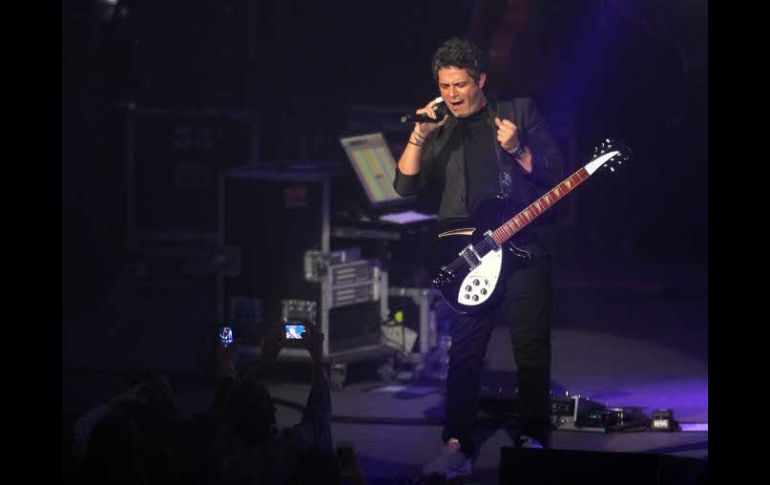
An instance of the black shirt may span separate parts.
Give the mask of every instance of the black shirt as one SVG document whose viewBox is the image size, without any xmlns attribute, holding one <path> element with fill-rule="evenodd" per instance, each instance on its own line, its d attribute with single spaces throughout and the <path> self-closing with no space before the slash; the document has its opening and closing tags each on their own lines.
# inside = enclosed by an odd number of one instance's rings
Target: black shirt
<svg viewBox="0 0 770 485">
<path fill-rule="evenodd" d="M 478 203 L 490 195 L 500 191 L 499 182 L 499 162 L 497 158 L 497 143 L 495 132 L 489 125 L 489 119 L 490 115 L 486 105 L 477 112 L 467 118 L 458 118 L 458 135 L 463 148 L 465 167 L 467 195 L 467 207 L 472 215 Z"/>
</svg>

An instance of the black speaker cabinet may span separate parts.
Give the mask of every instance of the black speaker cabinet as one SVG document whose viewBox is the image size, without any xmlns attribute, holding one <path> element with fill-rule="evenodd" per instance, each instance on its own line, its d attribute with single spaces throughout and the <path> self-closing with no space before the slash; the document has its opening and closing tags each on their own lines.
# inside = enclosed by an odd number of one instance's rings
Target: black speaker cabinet
<svg viewBox="0 0 770 485">
<path fill-rule="evenodd" d="M 323 354 L 336 360 L 345 358 L 334 353 L 351 352 L 365 356 L 380 348 L 380 325 L 387 316 L 387 273 L 368 260 L 338 261 L 330 251 L 330 224 L 333 172 L 306 169 L 300 170 L 285 169 L 275 166 L 251 167 L 227 170 L 221 177 L 221 244 L 240 254 L 240 268 L 229 275 L 222 275 L 220 286 L 221 315 L 223 320 L 234 321 L 241 327 L 250 325 L 257 328 L 256 339 L 261 340 L 260 328 L 285 318 L 307 318 L 317 321 L 326 336 Z M 290 346 L 281 353 L 280 358 L 307 358 L 307 350 Z M 259 309 L 258 312 L 238 312 L 248 308 Z"/>
<path fill-rule="evenodd" d="M 318 285 L 304 279 L 304 256 L 307 251 L 329 252 L 329 225 L 331 176 L 320 172 L 295 172 L 268 167 L 227 170 L 222 177 L 221 230 L 222 245 L 237 248 L 240 255 L 240 273 L 225 278 L 224 293 L 225 315 L 229 315 L 231 297 L 243 297 L 261 300 L 265 319 L 277 320 L 281 315 L 280 301 L 284 299 L 313 300 L 318 299 Z"/>
</svg>

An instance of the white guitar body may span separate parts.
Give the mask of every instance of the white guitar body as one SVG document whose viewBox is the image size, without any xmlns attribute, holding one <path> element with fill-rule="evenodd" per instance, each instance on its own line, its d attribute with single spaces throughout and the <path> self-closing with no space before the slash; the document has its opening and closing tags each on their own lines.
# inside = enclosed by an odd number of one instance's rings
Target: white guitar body
<svg viewBox="0 0 770 485">
<path fill-rule="evenodd" d="M 475 268 L 463 279 L 458 292 L 456 302 L 462 305 L 472 307 L 484 304 L 492 295 L 495 289 L 502 270 L 503 258 L 503 250 L 499 247 L 489 252 L 481 258 L 481 264 Z"/>
</svg>

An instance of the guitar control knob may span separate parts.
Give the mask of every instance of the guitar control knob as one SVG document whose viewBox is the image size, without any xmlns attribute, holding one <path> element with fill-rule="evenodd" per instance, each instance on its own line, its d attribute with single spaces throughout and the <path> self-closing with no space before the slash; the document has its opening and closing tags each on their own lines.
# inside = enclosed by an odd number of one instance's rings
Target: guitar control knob
<svg viewBox="0 0 770 485">
<path fill-rule="evenodd" d="M 476 287 L 477 286 L 481 283 L 480 282 L 478 279 L 474 279 L 473 283 Z"/>
<path fill-rule="evenodd" d="M 488 279 L 486 279 L 485 278 L 484 283 L 487 287 L 489 284 L 489 283 Z"/>
<path fill-rule="evenodd" d="M 466 294 L 464 295 L 465 299 L 469 299 L 470 297 L 470 295 L 468 294 Z"/>
<path fill-rule="evenodd" d="M 481 293 L 482 295 L 486 295 L 488 293 L 487 289 L 483 288 L 482 290 L 481 288 Z"/>
<path fill-rule="evenodd" d="M 473 301 L 478 301 L 479 299 L 478 295 L 475 295 L 472 297 Z"/>
<path fill-rule="evenodd" d="M 471 291 L 472 289 L 473 288 L 469 285 L 468 284 L 465 288 L 466 291 Z"/>
</svg>

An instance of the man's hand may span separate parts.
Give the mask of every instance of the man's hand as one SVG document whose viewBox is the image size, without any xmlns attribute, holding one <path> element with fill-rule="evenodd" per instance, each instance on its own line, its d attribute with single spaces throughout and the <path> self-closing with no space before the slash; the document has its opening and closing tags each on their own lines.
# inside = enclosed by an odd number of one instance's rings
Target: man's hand
<svg viewBox="0 0 770 485">
<path fill-rule="evenodd" d="M 284 322 L 279 323 L 281 324 L 269 326 L 264 334 L 261 349 L 262 362 L 266 363 L 272 363 L 277 357 L 284 344 Z"/>
<path fill-rule="evenodd" d="M 496 137 L 501 147 L 507 152 L 511 154 L 520 146 L 521 142 L 518 133 L 518 127 L 509 120 L 505 119 L 496 118 L 494 120 L 497 127 Z M 532 159 L 529 150 L 524 147 L 525 151 L 525 155 L 517 159 L 518 164 L 529 174 L 532 170 Z"/>
<path fill-rule="evenodd" d="M 313 362 L 318 364 L 322 363 L 323 357 L 323 345 L 324 335 L 315 323 L 308 322 L 304 322 L 306 330 L 303 336 L 302 341 L 303 345 L 307 348 L 310 353 Z"/>
<path fill-rule="evenodd" d="M 517 126 L 507 119 L 501 119 L 496 117 L 494 120 L 497 127 L 497 139 L 503 149 L 508 152 L 515 150 L 520 144 Z"/>
<path fill-rule="evenodd" d="M 446 123 L 448 119 L 447 114 L 439 123 L 415 123 L 413 130 L 409 135 L 408 142 L 398 162 L 397 167 L 399 172 L 407 176 L 415 175 L 420 172 L 421 147 L 425 143 L 427 135 Z M 417 114 L 426 115 L 435 120 L 437 117 L 434 107 L 439 102 L 435 99 L 422 108 L 416 111 Z"/>
<path fill-rule="evenodd" d="M 445 124 L 448 119 L 448 113 L 444 118 L 437 123 L 415 123 L 414 133 L 419 137 L 423 139 L 429 134 Z M 416 111 L 416 114 L 421 114 L 426 115 L 433 119 L 438 119 L 434 107 L 442 102 L 434 99 L 428 103 L 425 107 Z"/>
</svg>

